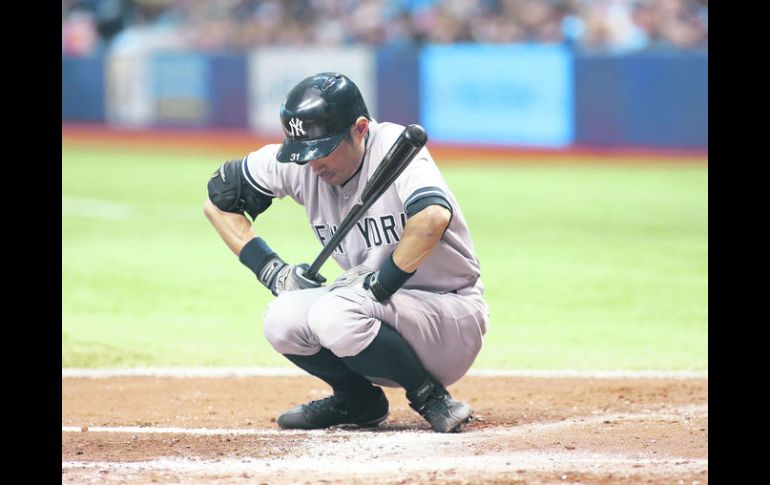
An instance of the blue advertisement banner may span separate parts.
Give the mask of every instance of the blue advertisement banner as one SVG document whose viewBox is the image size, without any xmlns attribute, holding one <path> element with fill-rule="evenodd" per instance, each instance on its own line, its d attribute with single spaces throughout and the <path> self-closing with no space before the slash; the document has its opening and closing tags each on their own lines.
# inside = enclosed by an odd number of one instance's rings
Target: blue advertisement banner
<svg viewBox="0 0 770 485">
<path fill-rule="evenodd" d="M 570 144 L 574 138 L 573 113 L 573 63 L 571 54 L 567 49 L 559 46 L 515 45 L 453 45 L 449 46 L 429 46 L 423 50 L 420 68 L 420 105 L 422 122 L 431 138 L 438 141 L 558 147 Z"/>
</svg>

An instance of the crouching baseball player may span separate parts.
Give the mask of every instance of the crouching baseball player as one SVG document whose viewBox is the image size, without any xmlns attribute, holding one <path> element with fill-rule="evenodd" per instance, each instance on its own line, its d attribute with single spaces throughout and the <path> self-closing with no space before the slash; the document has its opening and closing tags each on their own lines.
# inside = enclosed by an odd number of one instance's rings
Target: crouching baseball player
<svg viewBox="0 0 770 485">
<path fill-rule="evenodd" d="M 240 159 L 223 163 L 209 181 L 204 213 L 232 252 L 276 297 L 263 313 L 264 333 L 270 344 L 296 366 L 330 384 L 334 394 L 287 410 L 276 421 L 282 429 L 312 429 L 344 424 L 375 427 L 389 416 L 389 404 L 380 386 L 403 387 L 411 407 L 427 420 L 436 432 L 456 432 L 471 419 L 473 410 L 467 403 L 452 398 L 446 388 L 466 374 L 480 350 L 489 318 L 478 261 L 463 214 L 426 147 L 420 150 L 410 165 L 360 219 L 331 256 L 346 272 L 327 287 L 325 277 L 306 278 L 307 264 L 287 264 L 253 229 L 251 221 L 270 206 L 273 199 L 288 196 L 304 206 L 311 228 L 324 246 L 358 199 L 367 181 L 405 127 L 373 120 L 356 85 L 343 74 L 321 73 L 303 80 L 288 93 L 279 113 L 286 140 L 281 144 L 269 144 Z"/>
</svg>

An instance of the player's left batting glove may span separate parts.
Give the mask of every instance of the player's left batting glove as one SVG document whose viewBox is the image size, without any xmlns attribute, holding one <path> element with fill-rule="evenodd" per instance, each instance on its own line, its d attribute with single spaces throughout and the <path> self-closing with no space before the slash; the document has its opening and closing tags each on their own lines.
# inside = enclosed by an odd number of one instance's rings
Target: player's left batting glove
<svg viewBox="0 0 770 485">
<path fill-rule="evenodd" d="M 405 272 L 396 266 L 390 254 L 378 271 L 364 265 L 355 266 L 340 276 L 329 287 L 331 292 L 337 288 L 346 286 L 351 287 L 363 287 L 376 300 L 381 302 L 390 298 L 415 272 L 409 273 Z"/>
<path fill-rule="evenodd" d="M 277 273 L 270 286 L 272 293 L 277 296 L 284 291 L 292 291 L 301 289 L 316 288 L 321 286 L 326 282 L 326 278 L 319 274 L 316 275 L 315 279 L 311 279 L 304 276 L 304 272 L 309 268 L 309 264 L 291 265 L 285 264 Z"/>
<path fill-rule="evenodd" d="M 255 237 L 242 248 L 239 257 L 240 261 L 254 272 L 258 280 L 276 296 L 285 291 L 292 291 L 301 289 L 316 288 L 321 286 L 326 282 L 326 278 L 319 274 L 312 279 L 305 277 L 304 272 L 310 266 L 306 264 L 296 265 L 290 265 L 285 262 L 259 237 Z"/>
</svg>

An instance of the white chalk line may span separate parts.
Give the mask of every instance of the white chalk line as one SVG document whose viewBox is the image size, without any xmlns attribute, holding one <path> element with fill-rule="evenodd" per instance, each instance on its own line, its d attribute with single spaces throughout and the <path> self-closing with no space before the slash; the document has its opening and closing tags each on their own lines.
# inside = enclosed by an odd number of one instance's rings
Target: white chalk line
<svg viewBox="0 0 770 485">
<path fill-rule="evenodd" d="M 82 368 L 62 368 L 62 378 L 103 378 L 126 377 L 163 377 L 186 378 L 219 378 L 242 377 L 285 377 L 308 376 L 305 372 L 297 368 L 267 367 L 151 367 L 147 368 L 98 369 Z M 520 370 L 490 369 L 471 369 L 466 375 L 476 377 L 515 377 L 538 378 L 577 378 L 610 379 L 708 379 L 708 371 L 620 370 Z"/>
<path fill-rule="evenodd" d="M 212 436 L 227 435 L 272 436 L 288 434 L 297 434 L 326 435 L 330 431 L 322 430 L 294 430 L 262 429 L 239 429 L 217 428 L 196 428 L 162 427 L 118 426 L 116 427 L 94 426 L 88 426 L 85 432 L 81 426 L 62 426 L 62 432 L 124 433 L 131 434 L 175 434 L 198 435 Z"/>
<path fill-rule="evenodd" d="M 708 415 L 708 404 L 685 406 L 631 413 L 608 413 L 574 417 L 559 421 L 534 423 L 511 427 L 495 427 L 475 430 L 471 429 L 458 434 L 441 434 L 426 430 L 366 432 L 339 429 L 323 430 L 229 429 L 158 427 L 89 427 L 87 432 L 146 434 L 241 435 L 272 437 L 279 435 L 307 435 L 310 440 L 293 448 L 290 455 L 273 458 L 238 458 L 226 457 L 221 459 L 179 458 L 162 457 L 138 462 L 108 462 L 68 461 L 62 463 L 62 470 L 107 470 L 111 473 L 153 471 L 208 475 L 249 473 L 257 475 L 273 475 L 277 473 L 323 473 L 329 476 L 344 474 L 351 475 L 350 470 L 365 470 L 368 475 L 381 475 L 426 471 L 448 471 L 480 473 L 510 473 L 521 470 L 543 472 L 635 473 L 656 474 L 698 473 L 708 470 L 708 459 L 670 456 L 652 458 L 636 455 L 554 450 L 475 453 L 471 455 L 472 449 L 485 449 L 485 442 L 501 437 L 513 440 L 532 438 L 533 434 L 559 433 L 570 427 L 592 426 L 609 420 L 621 424 L 625 421 L 654 420 L 684 423 L 695 417 Z M 84 432 L 77 426 L 62 426 L 62 432 Z"/>
<path fill-rule="evenodd" d="M 296 430 L 233 428 L 201 428 L 122 426 L 109 427 L 101 426 L 88 426 L 85 432 L 81 426 L 62 426 L 62 432 L 71 433 L 93 432 L 98 433 L 158 434 L 178 434 L 215 436 L 222 435 L 237 435 L 260 436 L 293 435 L 328 436 L 365 437 L 368 441 L 383 436 L 390 440 L 393 436 L 409 436 L 409 440 L 436 441 L 450 440 L 455 437 L 481 435 L 509 436 L 513 437 L 530 433 L 534 431 L 548 432 L 574 426 L 587 426 L 594 425 L 607 421 L 620 421 L 656 419 L 683 421 L 691 419 L 697 415 L 708 415 L 708 404 L 675 407 L 664 409 L 630 413 L 608 413 L 574 417 L 552 422 L 540 422 L 510 427 L 490 427 L 478 430 L 468 429 L 462 433 L 448 435 L 435 433 L 425 430 L 408 430 L 369 432 L 365 433 L 334 428 L 325 430 Z"/>
<path fill-rule="evenodd" d="M 280 473 L 309 473 L 313 476 L 320 477 L 375 475 L 382 477 L 392 477 L 401 473 L 439 471 L 470 472 L 476 474 L 513 473 L 518 471 L 590 473 L 637 473 L 661 475 L 670 475 L 678 473 L 697 473 L 708 469 L 708 460 L 677 457 L 654 459 L 615 454 L 563 452 L 534 452 L 528 451 L 502 454 L 444 457 L 423 454 L 416 458 L 403 457 L 397 460 L 381 459 L 354 462 L 339 459 L 331 454 L 325 457 L 299 457 L 263 459 L 222 459 L 217 461 L 188 458 L 163 458 L 139 462 L 96 462 L 70 461 L 62 463 L 62 470 L 84 469 L 108 470 L 112 473 L 124 471 L 136 473 L 142 471 L 189 473 L 210 475 L 251 473 L 258 476 L 273 476 Z"/>
</svg>

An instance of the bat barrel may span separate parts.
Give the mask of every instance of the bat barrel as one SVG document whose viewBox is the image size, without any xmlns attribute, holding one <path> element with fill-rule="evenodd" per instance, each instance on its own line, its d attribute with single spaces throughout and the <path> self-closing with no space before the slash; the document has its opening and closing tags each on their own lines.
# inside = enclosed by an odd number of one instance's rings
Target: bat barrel
<svg viewBox="0 0 770 485">
<path fill-rule="evenodd" d="M 416 147 L 422 148 L 426 144 L 427 140 L 427 134 L 423 127 L 417 124 L 409 124 L 405 129 L 403 133 L 404 138 L 411 144 Z"/>
<path fill-rule="evenodd" d="M 424 129 L 418 124 L 410 124 L 403 131 L 386 155 L 378 168 L 367 183 L 361 195 L 361 200 L 365 202 L 372 198 L 377 199 L 403 171 L 419 151 L 423 148 L 427 141 L 427 135 Z"/>
</svg>

